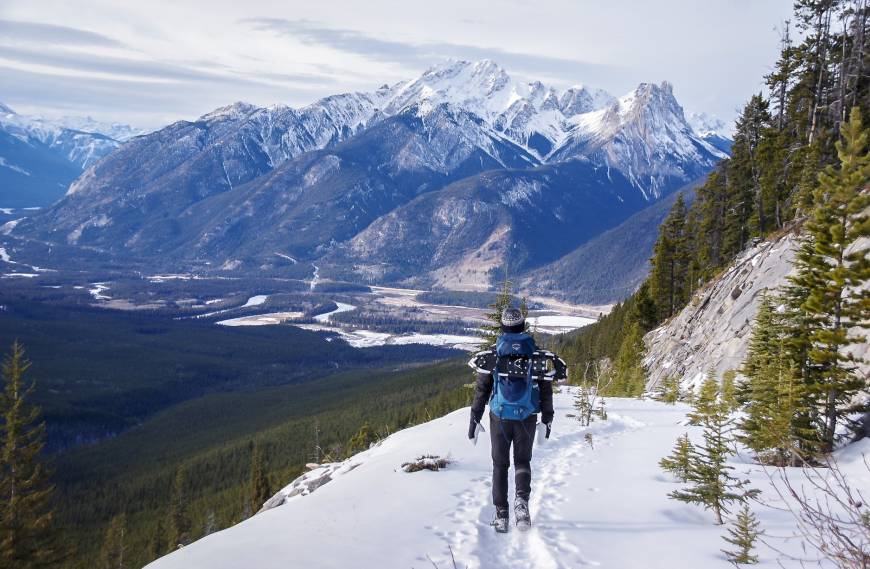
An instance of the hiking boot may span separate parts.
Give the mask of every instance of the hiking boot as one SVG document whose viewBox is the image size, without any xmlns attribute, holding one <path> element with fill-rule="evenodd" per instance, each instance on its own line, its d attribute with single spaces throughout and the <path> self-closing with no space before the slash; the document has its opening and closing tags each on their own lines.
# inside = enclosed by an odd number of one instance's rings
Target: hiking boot
<svg viewBox="0 0 870 569">
<path fill-rule="evenodd" d="M 528 504 L 527 500 L 518 497 L 515 501 L 515 515 L 517 528 L 521 531 L 527 531 L 531 526 L 531 522 Z"/>
<path fill-rule="evenodd" d="M 507 533 L 509 528 L 509 513 L 508 509 L 497 509 L 496 516 L 491 525 L 494 527 L 496 532 L 501 533 Z"/>
</svg>

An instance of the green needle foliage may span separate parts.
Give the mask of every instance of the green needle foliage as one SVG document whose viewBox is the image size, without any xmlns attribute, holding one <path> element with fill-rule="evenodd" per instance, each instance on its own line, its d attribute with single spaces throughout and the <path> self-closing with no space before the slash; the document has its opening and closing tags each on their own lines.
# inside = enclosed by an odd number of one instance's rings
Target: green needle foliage
<svg viewBox="0 0 870 569">
<path fill-rule="evenodd" d="M 807 449 L 816 447 L 816 435 L 813 429 L 807 427 L 808 419 L 812 411 L 805 396 L 805 389 L 796 365 L 788 350 L 785 319 L 774 310 L 779 299 L 766 295 L 762 299 L 754 325 L 743 371 L 747 378 L 743 395 L 745 415 L 739 426 L 743 434 L 738 438 L 749 448 L 755 452 L 760 461 L 778 465 L 797 465 Z"/>
<path fill-rule="evenodd" d="M 176 471 L 172 486 L 169 510 L 169 518 L 168 547 L 170 551 L 190 543 L 192 525 L 189 510 L 190 501 L 188 491 L 188 472 L 185 466 L 181 466 Z"/>
<path fill-rule="evenodd" d="M 665 471 L 675 476 L 679 481 L 684 483 L 688 481 L 691 464 L 691 459 L 694 448 L 689 438 L 688 433 L 686 433 L 678 438 L 673 449 L 671 454 L 667 457 L 661 459 L 659 463 L 660 467 Z"/>
<path fill-rule="evenodd" d="M 732 527 L 728 528 L 728 534 L 722 538 L 735 548 L 730 550 L 722 550 L 728 560 L 735 565 L 752 564 L 758 563 L 758 558 L 753 552 L 756 540 L 760 534 L 758 521 L 748 505 L 744 503 L 735 520 Z"/>
<path fill-rule="evenodd" d="M 730 417 L 725 404 L 723 404 L 716 393 L 712 402 L 696 408 L 697 421 L 703 428 L 703 443 L 695 446 L 691 452 L 686 477 L 687 488 L 669 493 L 670 497 L 684 502 L 701 505 L 713 511 L 716 523 L 722 525 L 723 515 L 728 514 L 731 502 L 741 502 L 757 493 L 753 490 L 744 490 L 745 482 L 737 479 L 730 474 L 733 468 L 727 464 L 728 458 L 734 454 L 733 421 Z M 709 376 L 701 392 L 709 391 L 709 385 L 715 384 L 715 377 Z"/>
<path fill-rule="evenodd" d="M 628 333 L 623 341 L 613 365 L 607 372 L 611 376 L 604 382 L 607 386 L 606 395 L 613 396 L 642 396 L 646 381 L 646 371 L 643 365 L 643 359 L 645 352 L 645 347 L 643 341 L 643 333 L 639 325 L 636 321 L 629 329 Z"/>
<path fill-rule="evenodd" d="M 689 424 L 694 425 L 698 425 L 702 424 L 703 420 L 713 414 L 720 406 L 719 399 L 720 387 L 714 371 L 710 370 L 707 375 L 696 398 L 693 400 L 693 411 L 688 414 Z"/>
<path fill-rule="evenodd" d="M 261 445 L 259 442 L 251 444 L 251 468 L 250 491 L 250 510 L 252 514 L 257 512 L 262 506 L 272 495 L 271 489 L 264 463 L 264 457 Z"/>
<path fill-rule="evenodd" d="M 45 443 L 45 426 L 41 419 L 39 408 L 28 404 L 35 388 L 34 382 L 25 380 L 25 374 L 32 364 L 25 358 L 23 347 L 16 341 L 2 365 L 4 387 L 0 404 L 3 422 L 0 426 L 0 497 L 0 566 L 20 569 L 55 568 L 61 556 L 56 545 L 51 502 L 54 489 L 40 454 Z"/>
<path fill-rule="evenodd" d="M 675 404 L 680 398 L 680 381 L 678 376 L 667 376 L 662 382 L 658 389 L 657 398 L 658 400 L 668 404 Z"/>
<path fill-rule="evenodd" d="M 107 529 L 102 547 L 100 552 L 99 569 L 127 569 L 128 566 L 125 561 L 125 557 L 126 547 L 125 543 L 126 537 L 126 515 L 120 514 L 112 518 Z"/>
<path fill-rule="evenodd" d="M 858 240 L 870 236 L 870 225 L 866 212 L 870 204 L 870 193 L 867 188 L 870 177 L 870 154 L 867 150 L 868 132 L 863 128 L 861 111 L 857 107 L 852 109 L 849 121 L 840 127 L 841 138 L 835 145 L 840 164 L 827 166 L 819 176 L 819 183 L 813 194 L 814 209 L 804 228 L 804 235 L 795 263 L 797 271 L 791 282 L 801 303 L 793 309 L 801 316 L 799 333 L 806 335 L 808 362 L 808 395 L 820 411 L 818 425 L 823 451 L 828 452 L 834 448 L 837 425 L 846 418 L 848 404 L 866 383 L 856 372 L 858 361 L 846 348 L 866 338 L 855 331 L 857 326 L 866 326 L 870 318 L 870 293 L 862 286 L 870 276 L 870 263 L 865 250 L 854 247 Z"/>
</svg>

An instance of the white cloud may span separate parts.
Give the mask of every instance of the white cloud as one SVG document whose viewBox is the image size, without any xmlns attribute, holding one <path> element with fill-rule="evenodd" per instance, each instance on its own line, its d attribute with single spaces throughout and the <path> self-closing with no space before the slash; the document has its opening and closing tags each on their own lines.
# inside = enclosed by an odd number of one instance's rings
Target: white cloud
<svg viewBox="0 0 870 569">
<path fill-rule="evenodd" d="M 297 106 L 334 92 L 363 89 L 414 76 L 444 57 L 471 59 L 492 58 L 514 74 L 563 86 L 583 83 L 621 94 L 642 81 L 671 80 L 680 101 L 689 110 L 711 112 L 729 120 L 748 97 L 762 88 L 762 78 L 776 58 L 777 36 L 773 28 L 790 15 L 792 0 L 719 0 L 704 2 L 693 0 L 550 0 L 546 2 L 442 0 L 436 3 L 391 0 L 302 2 L 269 0 L 176 2 L 159 0 L 141 3 L 88 0 L 72 3 L 61 0 L 4 0 L 0 13 L 0 101 L 33 112 L 83 112 L 99 118 L 139 122 L 143 126 L 157 126 L 174 118 L 191 118 L 234 100 L 247 100 L 257 104 L 285 103 Z"/>
</svg>

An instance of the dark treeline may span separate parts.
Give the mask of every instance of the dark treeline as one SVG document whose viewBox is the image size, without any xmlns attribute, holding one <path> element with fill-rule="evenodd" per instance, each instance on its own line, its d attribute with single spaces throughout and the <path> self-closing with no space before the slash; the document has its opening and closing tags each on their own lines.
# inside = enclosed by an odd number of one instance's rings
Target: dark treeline
<svg viewBox="0 0 870 569">
<path fill-rule="evenodd" d="M 820 174 L 829 166 L 839 166 L 838 146 L 844 142 L 841 128 L 848 120 L 852 109 L 858 109 L 864 117 L 870 116 L 870 58 L 867 47 L 869 10 L 866 0 L 799 0 L 795 2 L 794 19 L 781 27 L 781 52 L 772 72 L 765 77 L 768 93 L 752 95 L 736 122 L 731 158 L 720 162 L 697 192 L 691 207 L 679 198 L 660 228 L 651 263 L 651 274 L 636 293 L 596 324 L 556 341 L 558 347 L 576 371 L 585 369 L 590 363 L 615 360 L 624 342 L 633 340 L 633 327 L 645 333 L 684 308 L 698 288 L 715 276 L 755 239 L 764 239 L 802 223 L 827 195 L 817 192 Z M 643 354 L 636 354 L 634 364 L 638 364 Z"/>
</svg>

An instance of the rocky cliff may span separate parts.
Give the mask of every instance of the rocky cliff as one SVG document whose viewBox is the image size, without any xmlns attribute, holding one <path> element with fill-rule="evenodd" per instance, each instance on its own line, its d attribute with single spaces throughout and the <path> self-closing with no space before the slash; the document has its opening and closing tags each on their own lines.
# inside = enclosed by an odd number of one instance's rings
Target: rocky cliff
<svg viewBox="0 0 870 569">
<path fill-rule="evenodd" d="M 669 321 L 646 335 L 647 356 L 644 362 L 649 372 L 647 388 L 654 390 L 666 377 L 678 376 L 684 388 L 698 388 L 708 370 L 715 370 L 719 376 L 728 369 L 738 370 L 745 358 L 753 322 L 764 290 L 772 292 L 787 283 L 787 276 L 792 273 L 798 238 L 793 232 L 771 240 L 761 242 L 747 249 L 719 276 L 696 293 L 687 307 Z M 870 354 L 868 343 L 852 347 L 856 353 L 866 359 Z M 865 362 L 860 371 L 866 376 L 870 368 Z M 860 247 L 866 249 L 869 244 L 860 242 Z"/>
</svg>

